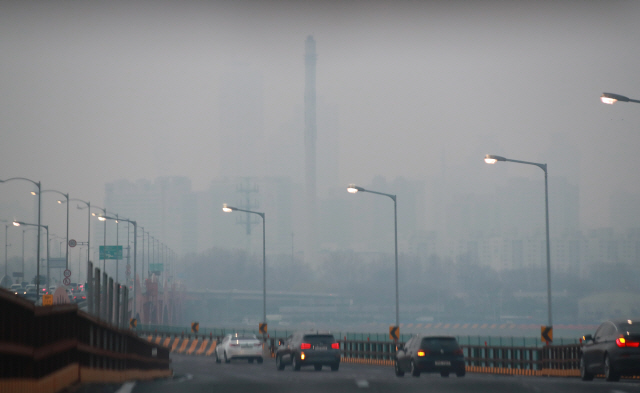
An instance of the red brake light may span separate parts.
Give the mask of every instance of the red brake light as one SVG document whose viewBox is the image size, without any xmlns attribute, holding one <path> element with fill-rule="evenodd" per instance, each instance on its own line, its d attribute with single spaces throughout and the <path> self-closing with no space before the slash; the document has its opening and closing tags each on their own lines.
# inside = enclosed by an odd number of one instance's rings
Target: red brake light
<svg viewBox="0 0 640 393">
<path fill-rule="evenodd" d="M 300 348 L 301 349 L 311 349 L 311 344 L 309 343 L 301 343 Z"/>
<path fill-rule="evenodd" d="M 616 340 L 617 347 L 638 347 L 640 346 L 640 342 L 629 342 L 623 337 L 621 337 Z"/>
<path fill-rule="evenodd" d="M 339 349 L 339 343 L 335 342 L 337 343 L 332 343 L 331 346 L 332 349 Z"/>
<path fill-rule="evenodd" d="M 463 350 L 459 348 L 460 349 L 456 349 L 454 352 L 455 355 L 463 355 Z"/>
</svg>

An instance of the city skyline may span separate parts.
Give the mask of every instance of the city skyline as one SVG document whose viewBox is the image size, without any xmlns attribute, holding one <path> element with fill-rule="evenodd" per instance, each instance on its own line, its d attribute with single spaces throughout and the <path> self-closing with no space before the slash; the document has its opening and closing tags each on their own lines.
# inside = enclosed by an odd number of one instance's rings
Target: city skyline
<svg viewBox="0 0 640 393">
<path fill-rule="evenodd" d="M 577 226 L 585 232 L 609 227 L 619 234 L 640 225 L 640 182 L 637 175 L 640 113 L 634 103 L 601 104 L 599 97 L 605 90 L 640 97 L 640 86 L 634 80 L 634 34 L 640 6 L 629 2 L 509 4 L 488 0 L 466 4 L 432 1 L 413 4 L 373 1 L 366 4 L 255 2 L 186 2 L 139 6 L 116 2 L 104 6 L 39 4 L 31 8 L 12 0 L 0 5 L 0 47 L 6 55 L 0 63 L 0 82 L 7 93 L 0 98 L 4 136 L 0 151 L 2 178 L 23 176 L 79 199 L 110 208 L 104 184 L 184 176 L 190 180 L 192 192 L 202 193 L 223 176 L 290 177 L 292 222 L 302 221 L 299 189 L 303 182 L 304 83 L 304 40 L 312 34 L 317 44 L 318 196 L 326 201 L 341 199 L 348 183 L 373 184 L 378 177 L 393 185 L 397 178 L 425 185 L 424 231 L 442 230 L 453 234 L 466 224 L 487 222 L 486 207 L 497 194 L 504 206 L 503 214 L 526 228 L 541 220 L 542 176 L 539 169 L 507 164 L 488 166 L 482 160 L 486 153 L 548 164 L 550 180 L 551 232 Z M 0 186 L 0 218 L 34 221 L 36 212 L 31 183 L 14 182 Z M 359 209 L 354 221 L 335 233 L 358 238 L 358 217 L 389 213 L 387 203 L 359 198 L 347 206 Z M 64 233 L 64 213 L 53 194 L 42 195 L 43 222 L 52 224 L 52 233 Z M 81 241 L 86 227 L 86 211 L 71 209 L 70 236 Z M 379 218 L 382 231 L 359 245 L 388 248 L 385 218 Z M 401 190 L 387 189 L 399 196 L 400 232 L 410 218 Z M 447 202 L 464 200 L 471 208 L 443 217 Z M 614 25 L 629 32 L 623 36 L 607 27 Z M 340 247 L 341 240 L 329 239 L 330 247 Z M 70 9 L 80 17 L 69 20 Z"/>
</svg>

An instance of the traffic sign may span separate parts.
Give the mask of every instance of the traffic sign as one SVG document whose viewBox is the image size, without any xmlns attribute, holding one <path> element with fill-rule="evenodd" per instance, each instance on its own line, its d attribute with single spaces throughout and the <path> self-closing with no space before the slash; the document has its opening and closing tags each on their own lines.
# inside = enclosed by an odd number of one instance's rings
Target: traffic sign
<svg viewBox="0 0 640 393">
<path fill-rule="evenodd" d="M 70 278 L 66 277 L 63 280 L 63 284 L 67 286 L 70 285 Z"/>
<path fill-rule="evenodd" d="M 99 246 L 99 259 L 104 260 L 108 259 L 111 260 L 119 260 L 123 259 L 123 251 L 122 253 L 123 247 L 120 245 L 115 245 L 111 246 Z"/>
<path fill-rule="evenodd" d="M 551 326 L 541 326 L 541 341 L 545 342 L 548 344 L 552 342 L 553 340 L 553 327 Z"/>
<path fill-rule="evenodd" d="M 69 269 L 65 269 L 64 274 L 64 276 L 68 278 L 69 277 L 71 276 L 71 271 Z"/>
<path fill-rule="evenodd" d="M 389 329 L 389 336 L 391 340 L 398 341 L 400 336 L 399 326 L 390 326 Z"/>
<path fill-rule="evenodd" d="M 132 329 L 137 327 L 137 319 L 133 318 L 131 318 L 129 324 L 130 328 Z"/>
<path fill-rule="evenodd" d="M 191 331 L 194 333 L 198 333 L 199 327 L 199 322 L 192 322 L 191 325 Z"/>
<path fill-rule="evenodd" d="M 45 294 L 44 296 L 43 294 L 42 302 L 43 306 L 52 306 L 53 304 L 53 295 L 51 294 Z"/>
<path fill-rule="evenodd" d="M 77 245 L 77 241 L 74 239 L 70 239 L 68 243 L 69 247 L 73 247 L 72 248 L 76 246 Z"/>
<path fill-rule="evenodd" d="M 259 323 L 259 332 L 262 334 L 266 334 L 267 332 L 267 323 Z"/>
</svg>

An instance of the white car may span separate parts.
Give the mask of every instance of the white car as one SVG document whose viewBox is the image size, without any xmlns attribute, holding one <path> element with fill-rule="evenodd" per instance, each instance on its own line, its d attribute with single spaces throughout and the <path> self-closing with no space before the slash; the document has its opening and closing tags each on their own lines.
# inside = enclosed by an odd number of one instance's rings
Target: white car
<svg viewBox="0 0 640 393">
<path fill-rule="evenodd" d="M 227 364 L 233 359 L 247 359 L 250 364 L 255 360 L 259 363 L 263 363 L 263 349 L 262 344 L 254 334 L 244 333 L 227 334 L 220 343 L 215 348 L 215 357 L 216 363 L 221 363 L 222 358 Z"/>
<path fill-rule="evenodd" d="M 19 295 L 23 295 L 26 293 L 24 289 L 21 284 L 12 284 L 10 288 L 11 291 L 15 293 L 13 294 Z"/>
</svg>

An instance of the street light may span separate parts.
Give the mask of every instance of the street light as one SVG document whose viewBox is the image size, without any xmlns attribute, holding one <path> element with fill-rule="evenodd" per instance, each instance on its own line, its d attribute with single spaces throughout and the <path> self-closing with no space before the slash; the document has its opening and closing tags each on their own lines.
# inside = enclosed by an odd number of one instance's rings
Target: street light
<svg viewBox="0 0 640 393">
<path fill-rule="evenodd" d="M 66 194 L 56 190 L 42 190 L 41 193 L 49 192 L 53 192 L 61 195 L 65 197 L 66 201 L 67 208 L 66 223 L 66 244 L 67 242 L 66 251 L 66 265 L 65 269 L 69 270 L 68 269 L 69 247 L 68 243 L 69 239 L 69 195 L 68 193 Z M 63 201 L 60 200 L 56 201 L 60 204 L 63 204 Z M 33 191 L 31 194 L 34 195 Z"/>
<path fill-rule="evenodd" d="M 87 246 L 87 264 L 90 260 L 90 231 L 91 213 L 90 208 L 91 210 L 91 203 L 80 199 L 75 198 L 71 198 L 66 200 L 67 206 L 70 201 L 75 201 L 83 203 L 87 206 L 88 216 L 88 225 Z M 78 271 L 78 282 L 80 282 L 80 271 Z M 83 209 L 82 207 L 78 206 L 77 208 L 81 210 Z M 58 201 L 61 203 L 65 203 L 65 201 Z"/>
<path fill-rule="evenodd" d="M 134 264 L 133 287 L 133 318 L 136 318 L 136 309 L 137 297 L 136 299 L 137 292 L 136 288 L 137 260 L 137 222 L 132 220 L 114 217 L 107 216 L 106 215 L 98 217 L 101 221 L 112 220 L 119 220 L 127 222 L 134 226 Z M 105 253 L 106 255 L 106 248 Z"/>
<path fill-rule="evenodd" d="M 6 224 L 5 227 L 5 267 L 4 276 L 6 277 L 8 273 L 7 268 L 8 265 L 8 261 L 7 252 L 9 244 L 8 243 L 8 232 L 9 224 Z M 2 220 L 3 222 L 6 220 Z"/>
<path fill-rule="evenodd" d="M 394 227 L 395 249 L 395 290 L 396 312 L 396 327 L 399 327 L 399 300 L 398 277 L 398 253 L 397 230 L 397 206 L 396 195 L 388 194 L 380 192 L 375 191 L 367 190 L 354 184 L 350 184 L 347 189 L 348 193 L 366 192 L 386 196 L 392 199 L 394 204 Z"/>
<path fill-rule="evenodd" d="M 49 234 L 47 225 L 36 224 L 32 224 L 19 221 L 13 221 L 13 226 L 33 226 L 39 228 L 45 228 L 47 235 L 47 268 L 49 268 Z M 38 297 L 36 299 L 36 304 L 40 293 L 39 289 L 40 273 L 40 260 L 38 259 L 37 263 L 36 280 L 36 292 Z M 48 292 L 49 278 L 47 275 L 47 290 Z M 40 230 L 38 230 L 38 239 L 39 235 Z M 37 257 L 39 258 L 39 252 Z"/>
<path fill-rule="evenodd" d="M 510 159 L 500 156 L 487 154 L 484 159 L 487 164 L 494 164 L 499 161 L 510 162 L 532 165 L 539 167 L 544 171 L 545 183 L 545 210 L 546 232 L 546 246 L 547 268 L 547 284 L 548 306 L 548 327 L 552 327 L 552 315 L 551 292 L 551 274 L 550 261 L 549 218 L 548 195 L 548 184 L 547 177 L 548 179 L 547 164 L 536 163 Z"/>
<path fill-rule="evenodd" d="M 101 220 L 99 216 L 97 220 L 104 221 L 104 228 L 103 233 L 104 231 L 103 238 L 103 268 L 102 272 L 106 272 L 106 218 L 105 220 Z M 95 208 L 102 211 L 104 217 L 105 216 L 107 215 L 106 210 L 107 209 L 96 206 L 92 206 Z M 91 213 L 92 217 L 97 215 L 95 213 Z"/>
<path fill-rule="evenodd" d="M 265 230 L 265 213 L 242 209 L 234 207 L 229 206 L 225 203 L 222 208 L 223 212 L 229 213 L 230 212 L 237 211 L 256 214 L 262 217 L 263 223 L 263 323 L 267 325 L 266 310 L 266 263 Z"/>
<path fill-rule="evenodd" d="M 25 178 L 19 177 L 16 177 L 5 180 L 0 180 L 0 183 L 3 183 L 14 180 L 23 180 L 28 181 L 32 183 L 38 187 L 38 220 L 37 227 L 38 225 L 37 246 L 37 266 L 39 272 L 40 256 L 40 232 L 39 228 L 41 225 L 41 182 L 36 182 L 32 180 Z M 38 290 L 39 284 L 39 278 L 40 280 L 39 273 L 36 279 L 36 290 Z"/>
<path fill-rule="evenodd" d="M 631 99 L 625 96 L 613 93 L 603 93 L 600 98 L 603 103 L 612 105 L 616 102 L 618 101 L 625 102 L 629 102 L 640 103 L 640 100 Z"/>
</svg>

